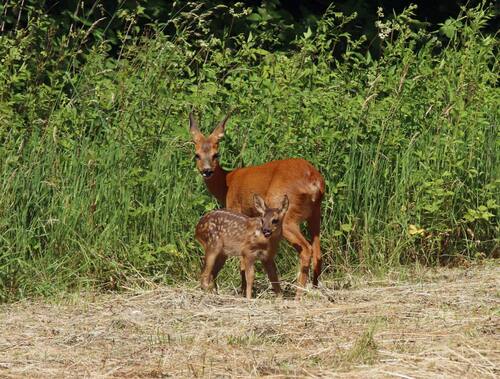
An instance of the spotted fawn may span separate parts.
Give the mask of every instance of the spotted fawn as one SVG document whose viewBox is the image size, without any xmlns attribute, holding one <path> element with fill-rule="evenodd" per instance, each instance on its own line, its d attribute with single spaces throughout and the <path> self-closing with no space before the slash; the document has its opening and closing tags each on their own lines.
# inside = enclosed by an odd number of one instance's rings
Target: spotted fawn
<svg viewBox="0 0 500 379">
<path fill-rule="evenodd" d="M 213 288 L 218 273 L 229 256 L 241 256 L 245 267 L 246 285 L 246 296 L 249 300 L 252 296 L 252 288 L 255 274 L 254 263 L 257 258 L 262 262 L 274 289 L 277 294 L 281 293 L 276 267 L 274 263 L 274 255 L 282 235 L 282 222 L 288 208 L 289 202 L 287 195 L 283 197 L 280 208 L 269 208 L 260 196 L 255 194 L 253 198 L 258 217 L 251 217 L 227 209 L 215 210 L 203 216 L 197 224 L 195 235 L 205 251 L 204 265 L 201 276 L 201 285 L 203 289 Z"/>
</svg>

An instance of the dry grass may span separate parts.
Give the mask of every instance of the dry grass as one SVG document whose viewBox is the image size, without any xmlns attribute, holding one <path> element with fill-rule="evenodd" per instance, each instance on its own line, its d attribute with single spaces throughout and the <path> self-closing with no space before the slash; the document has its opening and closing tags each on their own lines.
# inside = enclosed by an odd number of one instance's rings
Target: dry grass
<svg viewBox="0 0 500 379">
<path fill-rule="evenodd" d="M 448 377 L 493 378 L 499 376 L 500 352 L 498 334 L 500 325 L 498 284 L 500 268 L 494 261 L 493 264 L 457 269 L 442 269 L 422 274 L 419 278 L 403 282 L 372 282 L 347 290 L 335 290 L 327 283 L 319 290 L 312 291 L 300 302 L 287 299 L 274 300 L 270 296 L 249 302 L 229 294 L 209 295 L 193 289 L 164 287 L 146 291 L 132 291 L 122 294 L 73 296 L 54 303 L 27 301 L 0 307 L 0 377 L 261 377 L 392 377 L 407 378 Z"/>
</svg>

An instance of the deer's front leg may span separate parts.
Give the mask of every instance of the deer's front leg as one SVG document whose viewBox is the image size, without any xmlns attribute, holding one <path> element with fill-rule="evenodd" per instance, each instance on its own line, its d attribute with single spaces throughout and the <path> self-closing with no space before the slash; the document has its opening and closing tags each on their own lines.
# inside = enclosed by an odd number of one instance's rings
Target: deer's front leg
<svg viewBox="0 0 500 379">
<path fill-rule="evenodd" d="M 250 254 L 246 254 L 242 257 L 244 262 L 245 267 L 246 289 L 246 295 L 247 299 L 251 299 L 252 297 L 252 293 L 253 285 L 255 274 L 255 268 L 254 264 L 255 258 Z"/>
<path fill-rule="evenodd" d="M 247 284 L 245 269 L 245 261 L 242 255 L 240 258 L 240 266 L 241 286 L 241 292 L 242 296 L 245 296 L 246 292 Z"/>
</svg>

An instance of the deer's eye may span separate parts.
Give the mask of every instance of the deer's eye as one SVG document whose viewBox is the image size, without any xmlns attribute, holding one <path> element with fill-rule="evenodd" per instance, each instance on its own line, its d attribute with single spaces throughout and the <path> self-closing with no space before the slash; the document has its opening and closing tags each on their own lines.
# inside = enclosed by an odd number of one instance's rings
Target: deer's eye
<svg viewBox="0 0 500 379">
<path fill-rule="evenodd" d="M 273 225 L 279 224 L 278 223 L 279 220 L 277 219 L 273 219 L 272 222 Z"/>
<path fill-rule="evenodd" d="M 199 154 L 195 154 L 195 160 L 200 160 L 201 158 Z"/>
<path fill-rule="evenodd" d="M 214 159 L 219 159 L 220 155 L 221 154 L 217 153 L 213 155 L 213 159 L 216 160 Z"/>
</svg>

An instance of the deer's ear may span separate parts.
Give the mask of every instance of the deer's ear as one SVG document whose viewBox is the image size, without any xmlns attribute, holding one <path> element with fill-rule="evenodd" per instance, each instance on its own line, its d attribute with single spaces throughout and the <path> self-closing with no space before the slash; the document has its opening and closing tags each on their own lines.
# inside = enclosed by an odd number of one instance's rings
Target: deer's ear
<svg viewBox="0 0 500 379">
<path fill-rule="evenodd" d="M 192 137 L 195 142 L 199 140 L 203 136 L 198 127 L 198 125 L 194 117 L 193 111 L 192 113 L 191 111 L 189 114 L 189 122 L 190 120 L 189 129 L 190 133 Z"/>
<path fill-rule="evenodd" d="M 280 216 L 283 217 L 287 211 L 289 206 L 289 200 L 287 195 L 285 194 L 283 199 L 280 211 Z"/>
<path fill-rule="evenodd" d="M 257 212 L 263 217 L 266 211 L 266 206 L 265 202 L 263 198 L 257 194 L 254 194 L 253 198 L 254 202 L 254 206 Z"/>
<path fill-rule="evenodd" d="M 225 117 L 217 126 L 211 134 L 211 138 L 212 137 L 218 140 L 224 136 L 224 132 L 226 123 L 229 118 L 231 114 L 231 112 L 229 112 Z"/>
</svg>

